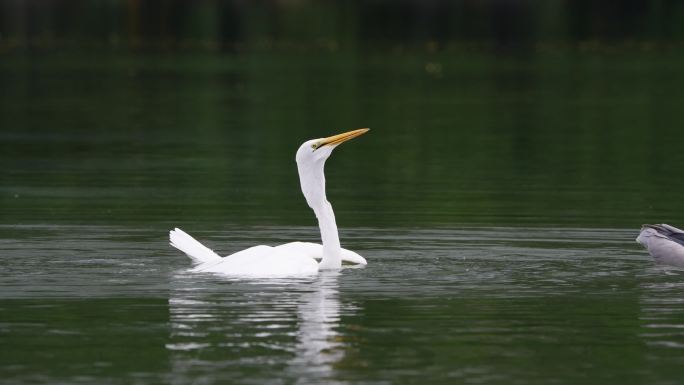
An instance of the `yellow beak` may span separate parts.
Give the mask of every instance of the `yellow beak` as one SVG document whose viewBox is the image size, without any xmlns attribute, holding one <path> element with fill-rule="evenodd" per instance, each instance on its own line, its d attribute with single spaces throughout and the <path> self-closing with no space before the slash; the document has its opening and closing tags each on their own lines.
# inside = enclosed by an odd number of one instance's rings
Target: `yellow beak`
<svg viewBox="0 0 684 385">
<path fill-rule="evenodd" d="M 369 128 L 361 128 L 325 138 L 319 142 L 319 147 L 326 145 L 337 145 L 361 135 L 369 131 Z"/>
</svg>

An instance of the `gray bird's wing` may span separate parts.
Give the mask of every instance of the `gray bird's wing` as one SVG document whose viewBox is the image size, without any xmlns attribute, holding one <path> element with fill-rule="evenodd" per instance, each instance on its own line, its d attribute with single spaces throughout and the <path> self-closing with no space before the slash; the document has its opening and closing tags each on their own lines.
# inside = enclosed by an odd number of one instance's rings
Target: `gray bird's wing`
<svg viewBox="0 0 684 385">
<path fill-rule="evenodd" d="M 684 231 L 672 226 L 665 224 L 656 224 L 654 225 L 646 225 L 644 226 L 649 227 L 655 230 L 661 235 L 665 237 L 674 242 L 678 243 L 684 247 Z"/>
</svg>

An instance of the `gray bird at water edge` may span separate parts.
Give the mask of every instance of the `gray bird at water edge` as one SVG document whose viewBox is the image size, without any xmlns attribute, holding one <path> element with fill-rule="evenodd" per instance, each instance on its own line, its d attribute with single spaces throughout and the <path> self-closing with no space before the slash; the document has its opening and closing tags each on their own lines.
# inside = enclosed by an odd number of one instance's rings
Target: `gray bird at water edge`
<svg viewBox="0 0 684 385">
<path fill-rule="evenodd" d="M 657 263 L 680 267 L 684 267 L 684 230 L 665 224 L 646 224 L 642 226 L 639 236 L 635 240 L 644 246 Z"/>
</svg>

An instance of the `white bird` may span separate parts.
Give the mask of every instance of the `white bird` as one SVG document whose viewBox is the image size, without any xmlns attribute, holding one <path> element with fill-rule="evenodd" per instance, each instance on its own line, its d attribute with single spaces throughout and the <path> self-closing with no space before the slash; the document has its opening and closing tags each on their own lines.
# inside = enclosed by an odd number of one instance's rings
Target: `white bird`
<svg viewBox="0 0 684 385">
<path fill-rule="evenodd" d="M 635 240 L 645 247 L 657 263 L 665 264 L 675 266 L 684 267 L 684 231 L 675 227 L 665 224 L 646 224 L 642 226 L 639 236 Z"/>
<path fill-rule="evenodd" d="M 313 210 L 318 220 L 323 245 L 306 242 L 293 242 L 274 247 L 259 245 L 240 251 L 225 257 L 220 256 L 177 227 L 170 231 L 170 244 L 183 252 L 198 264 L 193 271 L 210 272 L 243 277 L 285 277 L 317 274 L 320 269 L 340 269 L 343 261 L 366 266 L 366 260 L 355 252 L 341 248 L 333 209 L 326 197 L 324 168 L 325 162 L 337 145 L 368 132 L 369 128 L 363 128 L 324 138 L 308 140 L 301 145 L 296 154 L 296 160 L 301 188 L 308 204 Z"/>
</svg>

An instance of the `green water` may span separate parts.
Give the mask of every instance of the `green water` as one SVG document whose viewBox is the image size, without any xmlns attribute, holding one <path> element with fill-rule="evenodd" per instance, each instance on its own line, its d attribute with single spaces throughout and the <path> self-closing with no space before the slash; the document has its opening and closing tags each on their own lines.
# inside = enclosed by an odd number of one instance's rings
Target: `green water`
<svg viewBox="0 0 684 385">
<path fill-rule="evenodd" d="M 680 117 L 684 79 L 684 58 L 670 54 L 548 54 L 526 60 L 473 54 L 346 54 L 300 55 L 258 53 L 240 56 L 45 57 L 8 57 L 0 63 L 1 79 L 2 223 L 154 223 L 163 222 L 312 224 L 309 212 L 300 195 L 293 159 L 296 148 L 304 139 L 325 136 L 359 127 L 371 127 L 374 131 L 340 150 L 328 165 L 330 195 L 337 209 L 354 213 L 341 219 L 343 224 L 400 227 L 462 223 L 635 227 L 646 221 L 682 222 L 682 180 L 674 176 L 682 164 Z"/>
<path fill-rule="evenodd" d="M 557 51 L 522 58 L 467 52 L 255 52 L 238 55 L 143 54 L 135 55 L 30 53 L 2 56 L 0 69 L 0 377 L 9 383 L 199 383 L 441 383 L 588 384 L 677 384 L 684 374 L 684 285 L 681 271 L 657 267 L 633 241 L 642 222 L 684 223 L 682 168 L 684 57 L 674 53 L 622 49 L 608 52 Z M 369 266 L 307 280 L 248 282 L 188 273 L 189 260 L 167 245 L 167 230 L 178 225 L 224 255 L 254 245 L 318 239 L 316 223 L 299 190 L 293 153 L 302 141 L 367 126 L 372 131 L 338 148 L 327 165 L 328 195 L 335 209 L 343 245 L 367 257 Z"/>
</svg>

